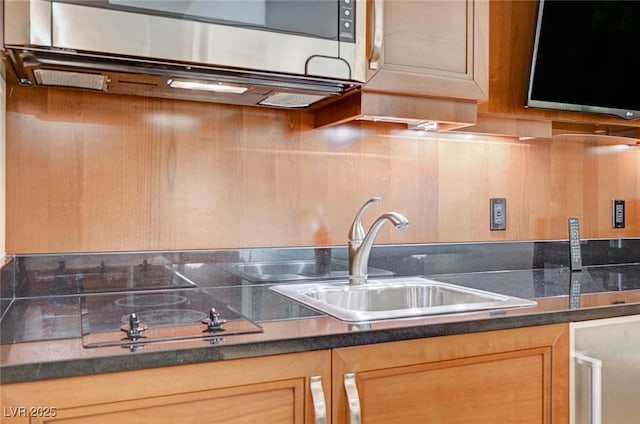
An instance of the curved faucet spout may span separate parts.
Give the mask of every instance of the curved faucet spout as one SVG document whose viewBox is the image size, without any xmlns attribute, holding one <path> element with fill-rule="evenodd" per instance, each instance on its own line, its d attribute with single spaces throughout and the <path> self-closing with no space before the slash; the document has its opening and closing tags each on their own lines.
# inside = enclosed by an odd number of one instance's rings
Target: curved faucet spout
<svg viewBox="0 0 640 424">
<path fill-rule="evenodd" d="M 372 197 L 365 202 L 360 208 L 355 217 L 352 225 L 349 231 L 349 242 L 352 243 L 358 244 L 364 239 L 365 235 L 364 229 L 361 222 L 364 212 L 371 204 L 380 202 L 382 197 Z"/>
<path fill-rule="evenodd" d="M 409 225 L 408 219 L 402 215 L 396 212 L 389 212 L 380 216 L 373 224 L 359 246 L 350 254 L 349 261 L 349 280 L 350 284 L 364 284 L 367 280 L 368 263 L 370 252 L 378 232 L 387 221 L 391 222 L 397 229 L 406 229 Z"/>
<path fill-rule="evenodd" d="M 366 235 L 362 223 L 362 216 L 367 208 L 374 203 L 378 203 L 381 201 L 381 197 L 377 196 L 368 199 L 359 209 L 350 228 L 348 238 L 348 250 L 349 264 L 351 264 L 355 255 L 363 241 Z"/>
</svg>

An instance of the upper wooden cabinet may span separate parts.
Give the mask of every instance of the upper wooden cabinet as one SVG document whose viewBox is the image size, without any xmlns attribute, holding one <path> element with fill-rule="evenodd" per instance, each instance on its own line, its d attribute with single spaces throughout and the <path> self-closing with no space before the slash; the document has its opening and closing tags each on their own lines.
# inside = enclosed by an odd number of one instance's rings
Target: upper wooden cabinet
<svg viewBox="0 0 640 424">
<path fill-rule="evenodd" d="M 376 22 L 382 26 L 381 48 L 376 66 L 371 66 L 368 80 L 361 91 L 315 111 L 316 127 L 331 125 L 356 119 L 376 120 L 383 117 L 407 121 L 436 121 L 455 128 L 476 123 L 477 103 L 488 99 L 489 11 L 489 0 L 433 0 L 425 1 L 403 0 L 373 0 L 368 2 L 368 14 L 371 23 L 370 32 L 375 35 L 377 31 Z M 377 56 L 373 44 L 369 49 L 372 56 Z"/>
<path fill-rule="evenodd" d="M 375 5 L 381 3 L 383 10 L 383 27 L 382 48 L 378 69 L 370 78 L 364 90 L 418 96 L 442 97 L 469 100 L 486 101 L 488 97 L 489 4 L 487 0 L 436 0 L 422 1 L 400 0 L 388 0 L 377 3 L 374 0 L 372 9 L 375 17 Z"/>
</svg>

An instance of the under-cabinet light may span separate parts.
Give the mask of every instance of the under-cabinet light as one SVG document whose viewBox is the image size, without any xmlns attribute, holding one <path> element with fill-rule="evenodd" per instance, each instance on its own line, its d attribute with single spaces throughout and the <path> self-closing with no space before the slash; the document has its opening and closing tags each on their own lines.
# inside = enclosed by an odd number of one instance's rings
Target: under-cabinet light
<svg viewBox="0 0 640 424">
<path fill-rule="evenodd" d="M 416 124 L 408 124 L 408 128 L 414 130 L 433 131 L 437 131 L 438 129 L 438 123 L 434 121 L 422 121 Z"/>
<path fill-rule="evenodd" d="M 426 121 L 418 119 L 406 118 L 402 118 L 390 116 L 366 115 L 361 116 L 357 119 L 378 122 L 397 123 L 406 124 L 409 130 L 428 131 L 438 131 L 438 122 L 434 121 Z"/>
<path fill-rule="evenodd" d="M 168 84 L 173 88 L 177 88 L 193 90 L 199 90 L 235 94 L 244 94 L 249 88 L 244 87 L 228 85 L 221 83 L 211 82 L 191 81 L 187 80 L 169 79 Z"/>
</svg>

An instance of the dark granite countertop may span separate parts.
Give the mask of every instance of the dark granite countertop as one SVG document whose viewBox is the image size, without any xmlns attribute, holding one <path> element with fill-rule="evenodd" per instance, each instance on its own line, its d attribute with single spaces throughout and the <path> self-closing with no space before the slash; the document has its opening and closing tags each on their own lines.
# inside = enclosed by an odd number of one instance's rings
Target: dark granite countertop
<svg viewBox="0 0 640 424">
<path fill-rule="evenodd" d="M 1 384 L 165 366 L 351 346 L 356 345 L 597 319 L 640 314 L 640 263 L 588 264 L 580 275 L 580 289 L 576 296 L 569 297 L 572 274 L 567 267 L 552 264 L 542 268 L 497 270 L 474 266 L 480 271 L 450 272 L 461 255 L 467 255 L 469 249 L 446 254 L 453 266 L 431 266 L 434 256 L 431 251 L 413 246 L 391 261 L 389 251 L 372 258 L 372 265 L 381 270 L 391 270 L 393 275 L 422 275 L 435 280 L 536 300 L 536 307 L 373 322 L 360 325 L 349 324 L 309 309 L 270 290 L 273 281 L 254 281 L 229 273 L 229 265 L 240 258 L 228 252 L 205 253 L 181 252 L 179 261 L 170 254 L 139 254 L 149 259 L 143 266 L 160 264 L 181 277 L 178 282 L 168 278 L 182 290 L 197 290 L 218 299 L 263 328 L 263 332 L 227 336 L 214 345 L 206 339 L 186 340 L 149 344 L 135 351 L 120 347 L 83 348 L 81 318 L 83 301 L 107 295 L 110 291 L 87 289 L 96 277 L 85 268 L 83 273 L 72 272 L 70 266 L 74 261 L 104 264 L 104 258 L 67 256 L 63 267 L 58 256 L 16 258 L 16 294 L 3 309 L 0 354 L 0 380 Z M 268 258 L 273 261 L 313 257 L 313 248 L 302 253 L 297 249 Z M 128 288 L 165 292 L 169 289 L 152 286 Z M 139 268 L 128 268 L 129 281 L 146 281 L 142 277 L 130 278 Z M 333 256 L 339 260 L 342 249 L 336 248 Z M 57 275 L 57 279 L 50 279 L 51 272 L 41 272 L 45 268 Z M 252 261 L 265 259 L 254 252 Z M 37 285 L 34 281 L 45 281 L 46 285 Z M 75 285 L 82 281 L 80 293 Z M 511 251 L 513 245 L 503 247 Z M 26 272 L 30 277 L 19 277 Z M 104 280 L 106 274 L 97 274 Z M 60 279 L 61 269 L 65 277 Z"/>
</svg>

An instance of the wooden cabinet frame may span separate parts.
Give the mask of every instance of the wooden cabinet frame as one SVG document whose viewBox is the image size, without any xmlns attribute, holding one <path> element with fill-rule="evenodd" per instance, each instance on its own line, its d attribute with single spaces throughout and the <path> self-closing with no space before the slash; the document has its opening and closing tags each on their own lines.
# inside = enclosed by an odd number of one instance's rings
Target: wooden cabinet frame
<svg viewBox="0 0 640 424">
<path fill-rule="evenodd" d="M 147 423 L 186 423 L 217 422 L 247 424 L 263 423 L 282 424 L 290 423 L 301 424 L 314 422 L 314 411 L 310 388 L 310 378 L 317 375 L 322 378 L 326 409 L 330 411 L 330 351 L 308 352 L 178 366 L 13 384 L 2 387 L 3 423 L 111 423 L 124 422 Z M 38 416 L 29 417 L 31 408 L 55 408 L 55 416 L 44 417 Z M 24 413 L 16 408 L 25 407 Z"/>
<path fill-rule="evenodd" d="M 362 421 L 368 424 L 397 424 L 409 422 L 474 423 L 516 422 L 523 423 L 567 424 L 569 417 L 568 384 L 568 324 L 550 325 L 384 343 L 326 350 L 242 359 L 13 384 L 2 387 L 3 423 L 76 423 L 103 424 L 116 422 L 155 423 L 198 423 L 209 420 L 235 424 L 275 423 L 316 423 L 310 383 L 314 376 L 321 377 L 327 423 L 339 424 L 348 423 L 349 409 L 344 385 L 345 375 L 350 375 L 355 383 Z M 55 408 L 55 417 L 5 416 L 19 408 Z M 513 421 L 515 415 L 523 420 Z"/>
<path fill-rule="evenodd" d="M 416 340 L 334 349 L 332 389 L 334 413 L 333 424 L 348 423 L 349 408 L 343 385 L 344 374 L 355 373 L 363 421 L 372 424 L 380 423 L 395 424 L 412 421 L 466 423 L 469 418 L 478 423 L 509 422 L 510 417 L 523 416 L 531 419 L 516 422 L 568 424 L 568 327 L 563 324 Z"/>
</svg>

